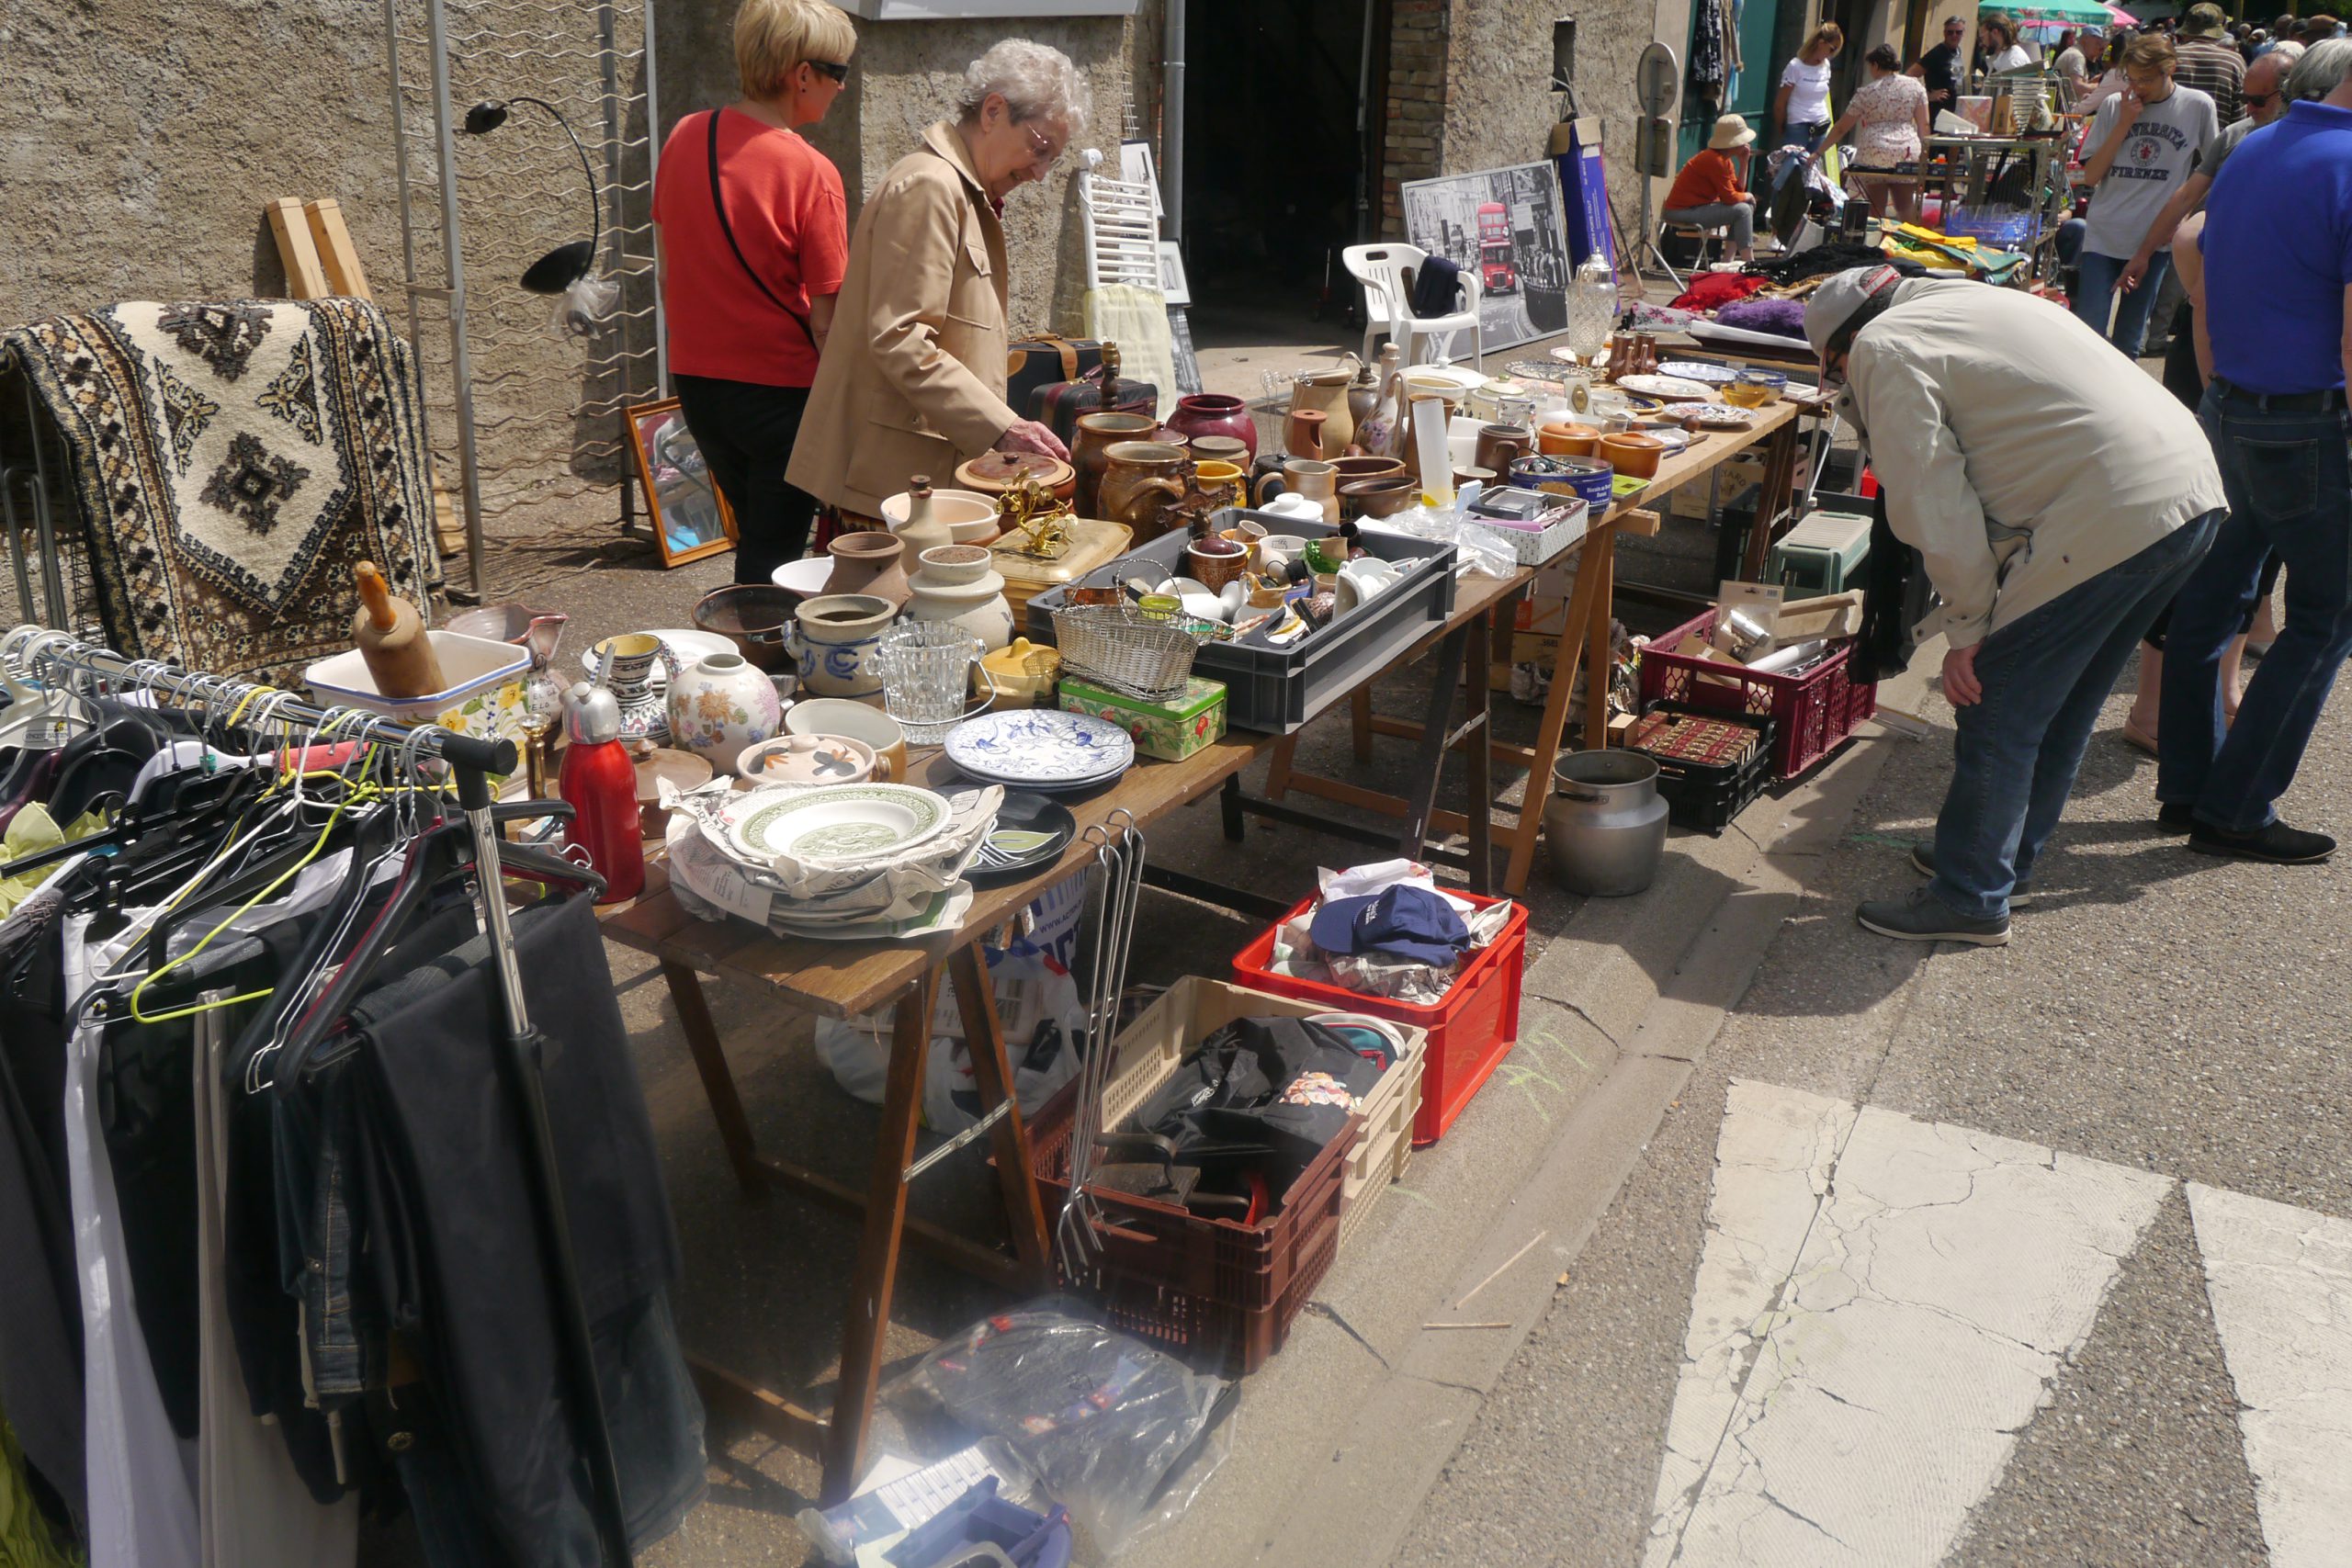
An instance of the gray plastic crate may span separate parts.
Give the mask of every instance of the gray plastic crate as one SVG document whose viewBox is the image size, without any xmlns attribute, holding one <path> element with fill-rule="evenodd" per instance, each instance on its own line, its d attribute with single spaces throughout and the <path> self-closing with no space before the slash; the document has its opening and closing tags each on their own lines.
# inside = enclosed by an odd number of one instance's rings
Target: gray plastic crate
<svg viewBox="0 0 2352 1568">
<path fill-rule="evenodd" d="M 1356 541 L 1364 552 L 1399 564 L 1400 581 L 1368 604 L 1285 649 L 1265 644 L 1256 634 L 1230 642 L 1204 642 L 1195 658 L 1193 673 L 1227 686 L 1227 726 L 1278 735 L 1292 733 L 1400 658 L 1450 616 L 1455 602 L 1455 546 L 1366 528 Z M 1082 581 L 1101 582 L 1148 571 L 1160 576 L 1180 575 L 1184 536 L 1172 533 L 1148 543 L 1089 574 Z M 1065 602 L 1062 587 L 1032 596 L 1026 607 L 1027 634 L 1034 641 L 1054 642 L 1053 611 Z M 1337 530 L 1250 511 L 1224 514 L 1252 518 L 1272 533 L 1317 537 Z"/>
</svg>

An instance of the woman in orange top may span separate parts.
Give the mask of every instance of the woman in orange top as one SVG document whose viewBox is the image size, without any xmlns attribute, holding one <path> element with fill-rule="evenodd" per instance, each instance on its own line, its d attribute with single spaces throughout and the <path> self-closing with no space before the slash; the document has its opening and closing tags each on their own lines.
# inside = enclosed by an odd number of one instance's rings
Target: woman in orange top
<svg viewBox="0 0 2352 1568">
<path fill-rule="evenodd" d="M 786 473 L 843 279 L 848 248 L 843 186 L 837 167 L 797 133 L 823 117 L 846 80 L 856 37 L 846 13 L 820 0 L 742 0 L 733 28 L 741 100 L 679 121 L 665 142 L 652 197 L 673 376 L 686 423 L 737 523 L 736 582 L 767 583 L 775 569 L 803 555 L 813 522 L 816 500 L 786 481 Z"/>
<path fill-rule="evenodd" d="M 1752 260 L 1755 197 L 1743 183 L 1755 134 L 1739 114 L 1725 114 L 1717 120 L 1707 147 L 1695 153 L 1679 171 L 1668 193 L 1662 216 L 1669 222 L 1728 229 L 1733 259 L 1743 263 Z"/>
</svg>

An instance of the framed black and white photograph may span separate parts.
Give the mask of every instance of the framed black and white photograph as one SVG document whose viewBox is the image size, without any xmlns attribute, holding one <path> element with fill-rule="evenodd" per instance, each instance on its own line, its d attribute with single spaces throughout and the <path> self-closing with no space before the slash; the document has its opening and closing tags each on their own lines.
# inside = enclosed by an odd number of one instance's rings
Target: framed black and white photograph
<svg viewBox="0 0 2352 1568">
<path fill-rule="evenodd" d="M 1541 163 L 1406 183 L 1401 191 L 1408 242 L 1430 254 L 1445 256 L 1479 281 L 1481 333 L 1487 354 L 1566 330 L 1569 269 L 1567 235 L 1558 176 L 1552 164 Z"/>
</svg>

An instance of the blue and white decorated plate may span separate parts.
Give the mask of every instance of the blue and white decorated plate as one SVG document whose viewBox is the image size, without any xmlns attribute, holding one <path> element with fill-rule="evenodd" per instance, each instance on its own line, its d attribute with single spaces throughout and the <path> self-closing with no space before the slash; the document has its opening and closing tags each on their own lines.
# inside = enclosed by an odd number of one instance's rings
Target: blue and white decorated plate
<svg viewBox="0 0 2352 1568">
<path fill-rule="evenodd" d="M 1123 728 L 1097 717 L 1049 709 L 1025 709 L 987 713 L 962 723 L 949 732 L 944 747 L 949 761 L 962 770 L 992 782 L 1048 788 L 1104 781 L 1133 764 L 1134 742 Z"/>
<path fill-rule="evenodd" d="M 1695 361 L 1674 360 L 1661 363 L 1657 369 L 1660 375 L 1712 386 L 1726 386 L 1737 381 L 1741 373 L 1738 368 Z"/>
</svg>

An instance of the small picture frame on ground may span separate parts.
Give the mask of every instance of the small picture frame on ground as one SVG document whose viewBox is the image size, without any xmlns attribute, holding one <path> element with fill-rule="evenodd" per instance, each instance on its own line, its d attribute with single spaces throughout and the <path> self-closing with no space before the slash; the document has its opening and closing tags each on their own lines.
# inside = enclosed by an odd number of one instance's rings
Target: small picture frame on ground
<svg viewBox="0 0 2352 1568">
<path fill-rule="evenodd" d="M 731 511 L 716 485 L 686 424 L 678 399 L 669 399 L 628 408 L 628 418 L 633 454 L 655 540 L 666 570 L 734 547 L 738 535 Z"/>
</svg>

